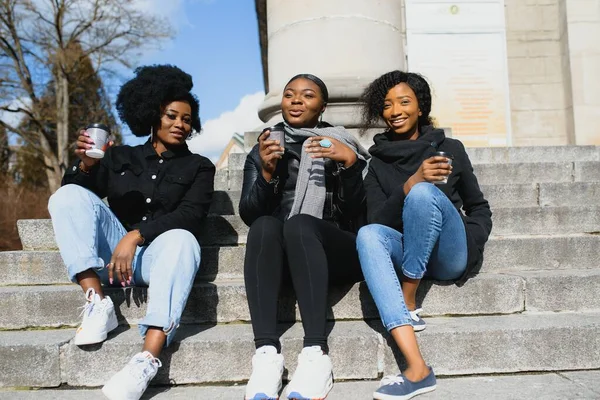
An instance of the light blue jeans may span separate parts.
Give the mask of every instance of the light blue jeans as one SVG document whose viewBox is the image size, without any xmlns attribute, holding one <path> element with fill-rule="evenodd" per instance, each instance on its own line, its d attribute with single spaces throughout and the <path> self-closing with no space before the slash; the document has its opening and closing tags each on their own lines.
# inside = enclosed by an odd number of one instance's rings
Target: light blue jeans
<svg viewBox="0 0 600 400">
<path fill-rule="evenodd" d="M 161 234 L 147 246 L 137 248 L 132 264 L 133 276 L 132 286 L 149 286 L 147 312 L 143 320 L 138 324 L 140 333 L 144 338 L 149 327 L 161 327 L 167 336 L 166 346 L 170 344 L 178 326 L 200 264 L 201 250 L 196 238 L 188 231 L 180 229 L 174 229 Z M 52 220 L 57 244 L 71 280 L 77 282 L 76 275 L 91 268 L 97 272 L 104 286 L 109 285 L 106 265 L 110 260 L 114 249 L 127 232 L 120 222 L 107 205 L 94 193 L 80 186 L 71 184 L 62 187 L 51 196 L 48 207 Z"/>
<path fill-rule="evenodd" d="M 360 229 L 357 238 L 357 248 L 365 280 L 378 309 L 384 326 L 389 331 L 399 326 L 411 324 L 412 320 L 404 300 L 401 284 L 401 276 L 419 280 L 425 276 L 438 280 L 451 280 L 459 278 L 466 269 L 467 257 L 467 244 L 465 228 L 461 216 L 447 196 L 432 183 L 419 183 L 413 187 L 405 199 L 402 216 L 404 228 L 404 235 L 396 230 L 380 224 L 370 224 Z"/>
</svg>

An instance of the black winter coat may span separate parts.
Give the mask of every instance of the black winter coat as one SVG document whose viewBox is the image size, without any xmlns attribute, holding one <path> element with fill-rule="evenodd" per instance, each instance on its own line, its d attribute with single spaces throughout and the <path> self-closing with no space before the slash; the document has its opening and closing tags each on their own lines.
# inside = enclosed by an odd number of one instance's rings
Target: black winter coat
<svg viewBox="0 0 600 400">
<path fill-rule="evenodd" d="M 364 184 L 367 194 L 368 222 L 382 224 L 403 232 L 402 213 L 405 197 L 403 187 L 405 182 L 416 172 L 423 161 L 433 155 L 434 151 L 444 151 L 454 156 L 453 169 L 447 184 L 438 186 L 452 202 L 461 215 L 466 228 L 468 252 L 467 268 L 461 280 L 478 272 L 482 264 L 484 247 L 492 228 L 491 212 L 488 201 L 484 197 L 481 191 L 470 161 L 463 144 L 457 140 L 445 137 L 443 130 L 435 129 L 429 125 L 421 128 L 421 135 L 415 140 L 392 141 L 394 132 L 385 132 L 374 137 L 375 145 L 369 149 L 372 157 Z"/>
<path fill-rule="evenodd" d="M 240 215 L 243 221 L 249 226 L 257 219 L 262 216 L 274 216 L 283 222 L 287 219 L 291 210 L 294 200 L 302 144 L 292 144 L 286 143 L 286 149 L 282 159 L 278 161 L 275 173 L 271 182 L 267 182 L 262 175 L 262 167 L 257 143 L 248 155 L 245 162 L 242 192 L 239 207 Z M 336 162 L 326 159 L 325 163 L 326 185 L 326 200 L 323 213 L 323 219 L 332 222 L 341 229 L 355 233 L 364 222 L 366 214 L 366 200 L 362 172 L 366 165 L 364 161 L 359 160 L 348 169 L 340 169 Z"/>
</svg>

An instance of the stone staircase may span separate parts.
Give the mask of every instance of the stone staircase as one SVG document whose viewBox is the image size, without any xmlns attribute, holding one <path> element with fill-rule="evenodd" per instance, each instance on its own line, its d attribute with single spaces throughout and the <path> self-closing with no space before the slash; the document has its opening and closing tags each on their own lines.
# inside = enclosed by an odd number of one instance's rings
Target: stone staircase
<svg viewBox="0 0 600 400">
<path fill-rule="evenodd" d="M 600 147 L 567 147 L 479 148 L 468 149 L 479 180 L 493 210 L 494 230 L 487 247 L 481 274 L 459 287 L 453 284 L 425 282 L 419 292 L 429 327 L 418 336 L 425 357 L 439 376 L 600 369 Z M 83 298 L 81 290 L 68 282 L 49 220 L 20 220 L 18 226 L 24 251 L 0 252 L 0 387 L 100 386 L 140 349 L 141 340 L 134 326 L 145 313 L 147 292 L 141 288 L 107 290 L 117 306 L 121 327 L 102 344 L 80 348 L 71 343 Z M 153 384 L 178 384 L 229 385 L 247 380 L 254 349 L 242 274 L 247 228 L 237 214 L 245 155 L 232 155 L 229 169 L 217 172 L 215 198 L 202 240 L 203 261 L 174 344 L 162 356 L 163 366 Z M 336 380 L 373 380 L 398 370 L 399 354 L 389 348 L 389 339 L 379 323 L 376 309 L 364 283 L 333 289 L 330 296 L 330 345 Z M 293 372 L 303 335 L 293 295 L 283 294 L 279 309 L 286 367 Z"/>
</svg>

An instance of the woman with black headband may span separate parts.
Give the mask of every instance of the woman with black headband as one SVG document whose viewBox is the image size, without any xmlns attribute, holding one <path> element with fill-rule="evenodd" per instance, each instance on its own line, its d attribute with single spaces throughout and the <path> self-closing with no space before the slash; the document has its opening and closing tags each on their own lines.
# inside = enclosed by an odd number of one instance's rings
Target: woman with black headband
<svg viewBox="0 0 600 400">
<path fill-rule="evenodd" d="M 366 199 L 361 175 L 369 155 L 344 128 L 332 126 L 320 120 L 328 99 L 327 88 L 320 78 L 303 73 L 292 78 L 285 87 L 281 104 L 284 122 L 264 131 L 246 159 L 240 209 L 240 216 L 249 227 L 245 264 L 245 282 L 257 352 L 252 361 L 253 371 L 246 389 L 246 399 L 277 399 L 281 388 L 284 365 L 277 327 L 278 298 L 282 284 L 295 289 L 305 335 L 303 349 L 298 358 L 298 365 L 285 393 L 290 399 L 325 398 L 333 385 L 332 366 L 328 353 L 326 326 L 328 288 L 330 284 L 353 283 L 363 280 L 355 244 L 357 222 L 363 213 Z M 274 140 L 275 131 L 284 131 L 284 135 Z"/>
</svg>

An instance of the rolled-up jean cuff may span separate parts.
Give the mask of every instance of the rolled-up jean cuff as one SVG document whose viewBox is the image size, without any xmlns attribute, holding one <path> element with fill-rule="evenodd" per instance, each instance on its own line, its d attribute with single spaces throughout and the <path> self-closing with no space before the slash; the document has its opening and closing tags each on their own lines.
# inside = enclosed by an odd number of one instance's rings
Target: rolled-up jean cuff
<svg viewBox="0 0 600 400">
<path fill-rule="evenodd" d="M 138 324 L 139 331 L 142 338 L 145 338 L 147 332 L 150 327 L 157 327 L 161 328 L 167 337 L 166 342 L 164 347 L 168 347 L 170 344 L 179 325 L 174 321 L 170 320 L 168 316 L 164 316 L 157 314 L 147 314 Z"/>
<path fill-rule="evenodd" d="M 395 321 L 385 325 L 386 330 L 389 332 L 394 329 L 401 326 L 411 325 L 413 324 L 409 321 Z"/>
<path fill-rule="evenodd" d="M 72 283 L 77 283 L 76 275 L 89 269 L 93 269 L 97 272 L 101 270 L 105 267 L 104 260 L 99 257 L 91 257 L 87 258 L 81 258 L 74 264 L 67 266 L 68 275 Z"/>
<path fill-rule="evenodd" d="M 409 272 L 402 268 L 402 272 L 404 276 L 410 279 L 413 279 L 418 280 L 422 279 L 425 274 L 425 272 L 419 275 L 412 273 Z"/>
</svg>

